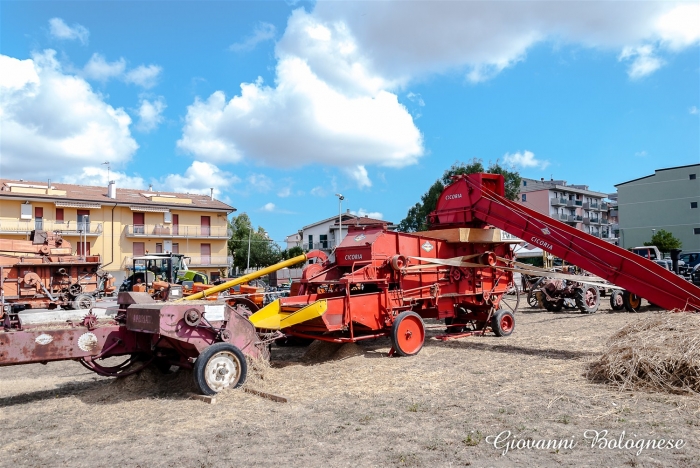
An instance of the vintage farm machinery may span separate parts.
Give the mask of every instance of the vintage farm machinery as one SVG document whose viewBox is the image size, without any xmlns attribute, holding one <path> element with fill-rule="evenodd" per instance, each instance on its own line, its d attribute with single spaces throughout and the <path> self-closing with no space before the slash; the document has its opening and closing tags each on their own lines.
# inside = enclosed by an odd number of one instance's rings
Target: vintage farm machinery
<svg viewBox="0 0 700 468">
<path fill-rule="evenodd" d="M 241 385 L 247 373 L 246 358 L 268 358 L 269 344 L 285 336 L 343 343 L 389 336 L 395 354 L 414 355 L 421 350 L 426 336 L 424 319 L 444 320 L 448 328 L 440 339 L 489 333 L 504 337 L 514 332 L 517 304 L 503 299 L 512 286 L 513 271 L 523 271 L 523 266 L 514 261 L 510 244 L 523 239 L 626 290 L 621 294 L 626 308 L 636 310 L 642 297 L 669 310 L 700 311 L 700 289 L 650 261 L 581 232 L 505 198 L 502 176 L 487 174 L 459 176 L 443 191 L 435 211 L 429 216 L 430 231 L 415 233 L 390 232 L 381 226 L 350 226 L 348 235 L 330 258 L 317 250 L 175 301 L 182 285 L 153 282 L 150 292 L 120 292 L 116 311 L 98 316 L 94 310 L 73 320 L 23 324 L 17 313 L 4 322 L 4 330 L 0 332 L 0 366 L 74 359 L 103 376 L 125 376 L 152 364 L 167 370 L 173 365 L 192 369 L 200 392 L 211 395 L 225 388 Z M 289 297 L 281 298 L 259 310 L 242 299 L 217 295 L 233 286 L 309 259 L 317 261 L 305 267 L 301 281 L 294 283 Z M 579 276 L 558 273 L 560 279 L 581 281 Z M 123 356 L 119 364 L 104 359 Z"/>
<path fill-rule="evenodd" d="M 0 301 L 2 305 L 0 309 L 0 322 L 16 320 L 16 313 L 22 309 L 40 308 L 89 309 L 94 305 L 96 295 L 114 291 L 112 276 L 99 269 L 101 262 L 99 255 L 85 256 L 73 255 L 71 244 L 57 233 L 41 231 L 32 231 L 30 240 L 18 240 L 0 239 Z"/>
</svg>

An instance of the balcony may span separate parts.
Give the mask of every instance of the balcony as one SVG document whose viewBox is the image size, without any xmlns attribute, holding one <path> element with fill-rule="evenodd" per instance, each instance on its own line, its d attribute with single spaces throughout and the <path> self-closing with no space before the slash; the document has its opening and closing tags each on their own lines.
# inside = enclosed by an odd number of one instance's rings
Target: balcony
<svg viewBox="0 0 700 468">
<path fill-rule="evenodd" d="M 550 201 L 551 206 L 564 206 L 567 204 L 567 200 L 563 198 L 552 198 Z"/>
<path fill-rule="evenodd" d="M 558 217 L 559 220 L 564 222 L 568 222 L 569 219 L 569 215 L 565 214 L 559 214 Z"/>
<path fill-rule="evenodd" d="M 619 212 L 617 208 L 614 208 L 610 210 L 609 215 L 611 217 L 617 217 L 619 216 Z"/>
<path fill-rule="evenodd" d="M 219 256 L 213 255 L 211 256 L 186 256 L 185 261 L 190 269 L 197 269 L 194 267 L 212 267 L 216 268 L 229 267 L 233 265 L 233 256 Z M 125 256 L 121 264 L 122 269 L 131 269 L 133 265 L 133 256 Z"/>
<path fill-rule="evenodd" d="M 188 267 L 229 267 L 233 265 L 233 256 L 191 256 L 188 261 Z"/>
<path fill-rule="evenodd" d="M 608 211 L 608 210 L 610 207 L 611 206 L 607 203 L 603 202 L 600 207 L 601 211 Z"/>
<path fill-rule="evenodd" d="M 610 224 L 609 223 L 609 220 L 607 219 L 601 219 L 601 224 L 606 225 Z"/>
<path fill-rule="evenodd" d="M 211 227 L 195 225 L 164 225 L 160 224 L 152 225 L 145 224 L 145 225 L 132 224 L 125 227 L 126 237 L 137 237 L 176 238 L 198 238 L 221 239 L 228 239 L 232 234 L 231 230 L 226 226 L 211 226 Z"/>
<path fill-rule="evenodd" d="M 312 250 L 331 250 L 335 247 L 335 243 L 330 241 L 324 242 L 306 243 L 302 244 L 302 248 L 307 251 Z"/>
<path fill-rule="evenodd" d="M 0 224 L 0 234 L 7 234 L 28 235 L 33 230 L 54 231 L 60 233 L 63 237 L 85 235 L 89 237 L 102 235 L 103 227 L 102 223 L 69 221 L 61 222 L 62 221 L 39 220 L 34 219 L 25 221 L 3 220 Z"/>
<path fill-rule="evenodd" d="M 583 208 L 587 210 L 599 210 L 601 209 L 601 205 L 596 201 L 591 201 L 583 203 Z"/>
<path fill-rule="evenodd" d="M 583 223 L 586 225 L 596 224 L 600 224 L 600 218 L 594 217 L 587 217 L 583 218 Z"/>
</svg>

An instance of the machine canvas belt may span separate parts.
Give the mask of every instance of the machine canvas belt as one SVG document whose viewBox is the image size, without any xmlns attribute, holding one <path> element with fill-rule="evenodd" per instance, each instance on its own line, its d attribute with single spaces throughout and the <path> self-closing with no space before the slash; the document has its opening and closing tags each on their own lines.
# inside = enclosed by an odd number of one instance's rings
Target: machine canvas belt
<svg viewBox="0 0 700 468">
<path fill-rule="evenodd" d="M 612 285 L 597 277 L 588 277 L 555 272 L 499 257 L 497 259 L 508 264 L 514 265 L 516 268 L 498 265 L 497 268 L 507 271 L 517 272 L 523 274 L 534 276 L 562 279 L 573 281 L 580 283 L 593 285 L 611 289 L 624 289 L 617 286 Z M 449 266 L 464 268 L 492 268 L 491 266 L 478 263 L 473 263 L 465 261 L 482 255 L 477 253 L 477 255 L 463 256 L 446 259 L 442 259 L 419 257 L 406 257 L 435 265 Z M 418 270 L 427 266 L 425 264 L 406 267 L 406 271 Z"/>
</svg>

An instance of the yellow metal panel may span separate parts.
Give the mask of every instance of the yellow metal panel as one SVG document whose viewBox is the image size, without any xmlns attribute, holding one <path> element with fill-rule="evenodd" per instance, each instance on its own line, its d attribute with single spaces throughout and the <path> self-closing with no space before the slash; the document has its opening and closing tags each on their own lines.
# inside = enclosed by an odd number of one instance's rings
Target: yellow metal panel
<svg viewBox="0 0 700 468">
<path fill-rule="evenodd" d="M 321 316 L 327 311 L 327 300 L 320 300 L 306 306 L 294 312 L 289 313 L 281 312 L 280 301 L 276 300 L 252 315 L 249 319 L 257 329 L 261 329 L 280 330 Z"/>
</svg>

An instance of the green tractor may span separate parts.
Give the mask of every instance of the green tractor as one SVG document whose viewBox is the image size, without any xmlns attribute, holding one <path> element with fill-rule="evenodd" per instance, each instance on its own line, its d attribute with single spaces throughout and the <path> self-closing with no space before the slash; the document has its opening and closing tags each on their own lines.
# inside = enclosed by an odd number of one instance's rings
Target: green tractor
<svg viewBox="0 0 700 468">
<path fill-rule="evenodd" d="M 164 281 L 170 283 L 181 284 L 185 281 L 191 281 L 205 284 L 209 284 L 209 279 L 207 275 L 201 272 L 189 270 L 185 261 L 185 256 L 181 254 L 165 253 L 157 253 L 133 258 L 132 273 L 120 286 L 119 291 L 131 291 L 134 284 L 139 283 L 151 284 L 155 281 Z"/>
</svg>

